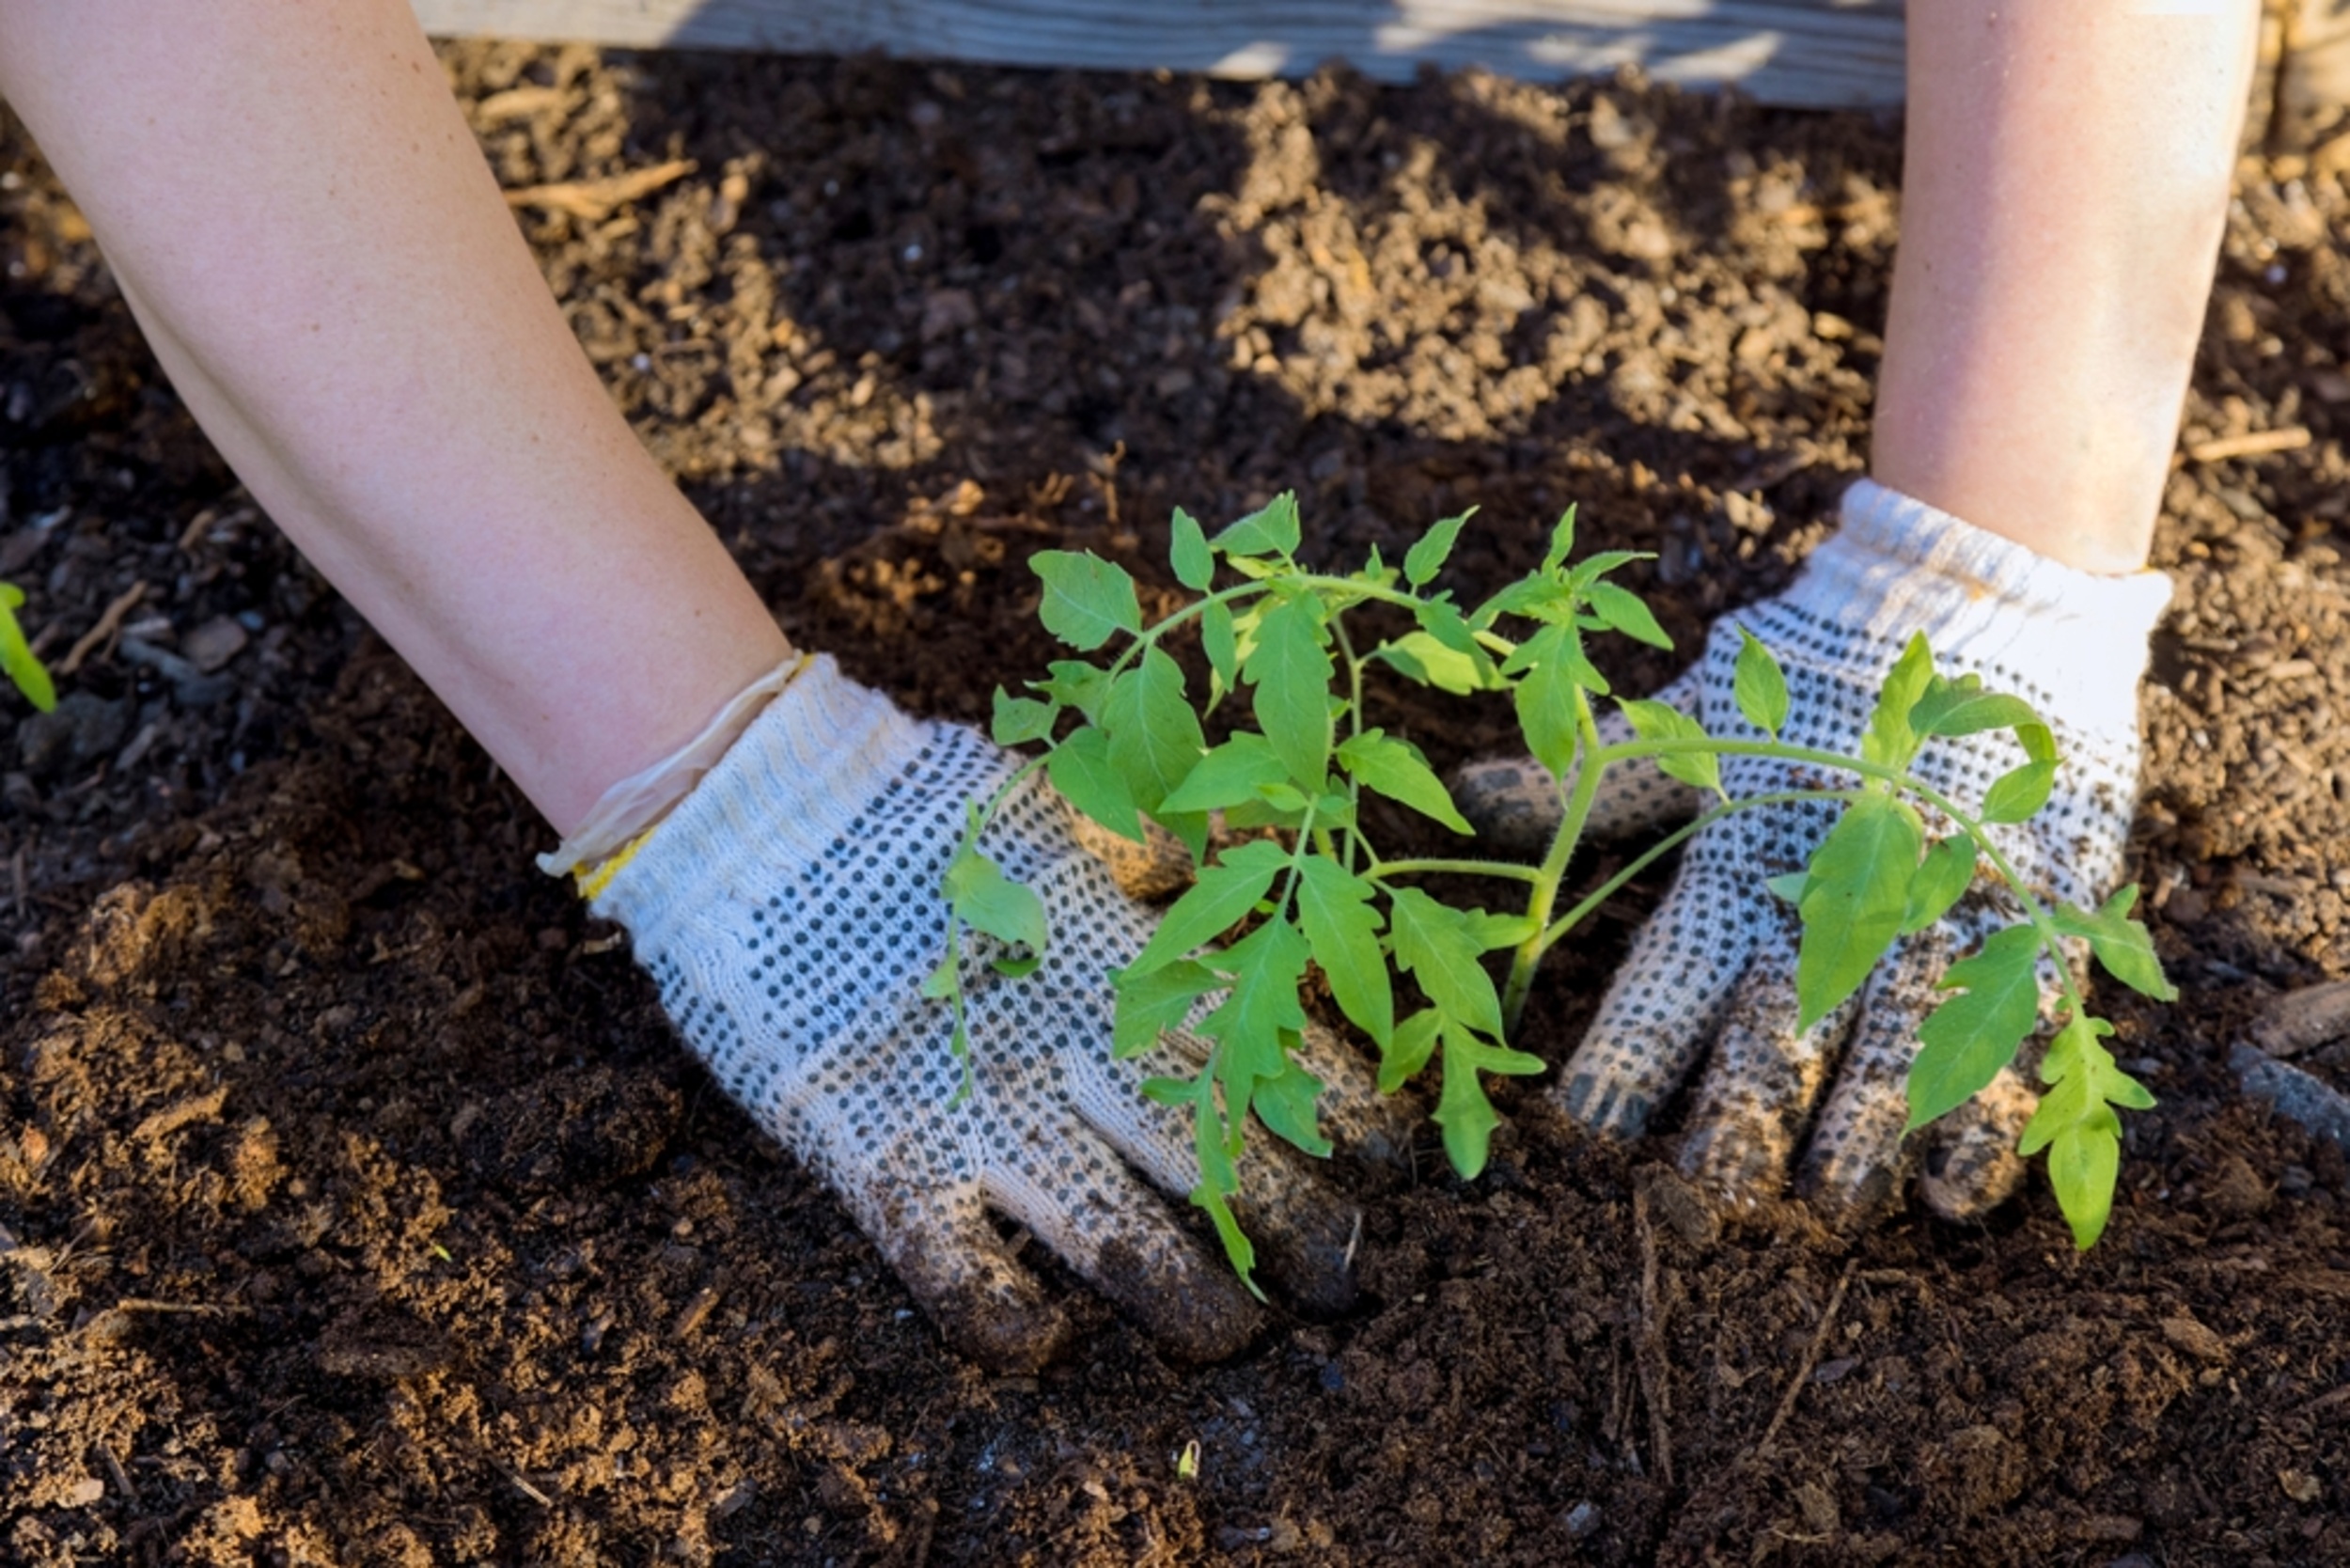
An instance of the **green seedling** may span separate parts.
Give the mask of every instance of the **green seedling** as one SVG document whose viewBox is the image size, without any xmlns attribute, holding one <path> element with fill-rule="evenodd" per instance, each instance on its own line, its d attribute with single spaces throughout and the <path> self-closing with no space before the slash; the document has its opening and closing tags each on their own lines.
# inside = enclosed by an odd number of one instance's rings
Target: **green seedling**
<svg viewBox="0 0 2350 1568">
<path fill-rule="evenodd" d="M 25 602 L 24 591 L 11 584 L 0 582 L 0 669 L 39 712 L 54 711 L 56 699 L 53 681 L 30 645 L 13 612 Z"/>
<path fill-rule="evenodd" d="M 1805 869 L 1769 882 L 1797 910 L 1799 1027 L 1810 1027 L 1851 996 L 1895 940 L 1943 917 L 1987 868 L 2001 905 L 2021 915 L 1948 971 L 1949 996 L 1924 1022 L 1906 1091 L 1914 1131 L 1986 1088 L 2042 1023 L 2043 977 L 2055 980 L 2054 1035 L 2039 1068 L 2047 1090 L 2021 1141 L 2025 1154 L 2046 1151 L 2053 1190 L 2081 1248 L 2093 1245 L 2109 1216 L 2122 1128 L 2114 1107 L 2146 1108 L 2153 1096 L 2117 1066 L 2063 948 L 2076 940 L 2126 986 L 2167 1000 L 2172 992 L 2125 888 L 2094 912 L 2042 899 L 2023 881 L 1987 828 L 2029 820 L 2048 800 L 2058 762 L 2051 729 L 2025 702 L 1936 672 L 1923 638 L 1914 638 L 1887 678 L 1856 755 L 1785 744 L 1788 689 L 1774 655 L 1748 635 L 1735 667 L 1734 694 L 1747 731 L 1718 735 L 1660 702 L 1615 699 L 1585 645 L 1609 633 L 1665 649 L 1671 643 L 1643 602 L 1611 576 L 1641 555 L 1608 551 L 1570 565 L 1574 514 L 1560 519 L 1541 566 L 1471 609 L 1432 587 L 1468 517 L 1441 521 L 1394 567 L 1378 558 L 1343 576 L 1299 564 L 1299 509 L 1288 494 L 1211 537 L 1184 511 L 1173 513 L 1172 570 L 1197 601 L 1148 626 L 1131 576 L 1090 554 L 1036 555 L 1044 626 L 1083 658 L 1056 662 L 1026 697 L 996 691 L 992 733 L 1000 745 L 1041 748 L 989 803 L 975 808 L 945 878 L 949 949 L 925 990 L 955 1007 L 957 1049 L 967 1057 L 960 977 L 966 931 L 986 934 L 995 968 L 1015 977 L 1034 968 L 1049 937 L 1042 903 L 978 848 L 990 815 L 1016 784 L 1041 769 L 1076 810 L 1133 840 L 1153 821 L 1189 847 L 1198 876 L 1116 982 L 1115 1050 L 1133 1057 L 1182 1026 L 1208 1047 L 1196 1075 L 1148 1079 L 1144 1093 L 1192 1112 L 1200 1177 L 1194 1194 L 1245 1278 L 1254 1253 L 1231 1211 L 1250 1117 L 1308 1153 L 1328 1152 L 1313 1111 L 1322 1084 L 1297 1061 L 1308 966 L 1319 968 L 1339 1009 L 1377 1048 L 1381 1090 L 1391 1092 L 1440 1062 L 1435 1119 L 1456 1171 L 1478 1175 L 1496 1123 L 1484 1075 L 1537 1074 L 1544 1063 L 1510 1044 L 1540 959 L 1619 890 L 1692 836 L 1731 812 L 1798 801 L 1837 801 L 1844 809 Z M 1477 858 L 1391 858 L 1366 835 L 1360 805 L 1369 790 L 1465 836 L 1471 828 L 1419 750 L 1364 720 L 1364 682 L 1375 674 L 1458 694 L 1509 693 L 1528 749 L 1559 780 L 1561 826 L 1538 867 Z M 1711 808 L 1560 910 L 1565 877 L 1606 770 L 1639 758 L 1718 798 Z M 1913 762 L 1936 741 L 1997 730 L 2011 732 L 2023 758 L 1971 812 L 1912 774 Z M 1204 709 L 1245 698 L 1252 719 L 1212 746 L 1168 641 L 1197 635 L 1209 666 Z M 1718 765 L 1727 755 L 1797 763 L 1818 785 L 1731 798 Z M 1440 874 L 1517 883 L 1524 902 L 1505 911 L 1454 906 L 1421 886 Z M 1617 700 L 1635 738 L 1606 745 L 1595 721 L 1595 702 Z M 1349 618 L 1372 608 L 1405 630 L 1365 643 Z M 1499 984 L 1487 960 L 1507 954 Z"/>
</svg>

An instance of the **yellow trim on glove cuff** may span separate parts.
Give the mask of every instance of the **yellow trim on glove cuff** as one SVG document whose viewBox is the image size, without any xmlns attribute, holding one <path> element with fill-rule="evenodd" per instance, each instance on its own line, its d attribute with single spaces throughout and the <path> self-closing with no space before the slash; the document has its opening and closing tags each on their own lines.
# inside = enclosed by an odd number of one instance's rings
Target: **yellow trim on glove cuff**
<svg viewBox="0 0 2350 1568">
<path fill-rule="evenodd" d="M 611 881 L 658 831 L 657 824 L 636 836 L 609 856 L 591 867 L 582 868 L 573 873 L 579 896 L 586 902 L 592 902 L 601 895 Z"/>
</svg>

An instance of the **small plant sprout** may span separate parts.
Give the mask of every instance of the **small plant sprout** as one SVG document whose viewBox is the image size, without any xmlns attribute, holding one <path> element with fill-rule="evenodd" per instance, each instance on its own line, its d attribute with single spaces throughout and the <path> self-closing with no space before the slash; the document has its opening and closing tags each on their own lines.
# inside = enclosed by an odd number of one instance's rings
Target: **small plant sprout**
<svg viewBox="0 0 2350 1568">
<path fill-rule="evenodd" d="M 57 698 L 50 674 L 32 649 L 14 613 L 26 600 L 23 590 L 12 584 L 0 582 L 0 669 L 37 710 L 46 713 L 54 710 Z"/>
<path fill-rule="evenodd" d="M 1441 1062 L 1435 1119 L 1455 1170 L 1477 1176 L 1497 1121 L 1483 1078 L 1540 1073 L 1544 1063 L 1510 1043 L 1543 954 L 1657 859 L 1731 812 L 1794 801 L 1838 801 L 1843 810 L 1804 870 L 1769 884 L 1797 910 L 1799 1026 L 1808 1028 L 1853 995 L 1893 941 L 1945 916 L 1986 866 L 2017 918 L 1947 972 L 1948 996 L 1924 1022 L 1907 1089 L 1912 1131 L 1986 1088 L 2042 1022 L 2042 976 L 2055 976 L 2054 1035 L 2039 1069 L 2046 1090 L 2020 1147 L 2046 1153 L 2054 1192 L 2081 1248 L 2094 1243 L 2109 1215 L 2122 1130 L 2114 1107 L 2154 1104 L 2108 1052 L 2064 949 L 2077 940 L 2121 982 L 2157 998 L 2173 997 L 2126 887 L 2093 912 L 2036 896 L 1986 829 L 2029 819 L 2049 797 L 2058 761 L 2050 728 L 2022 700 L 1937 674 L 1923 638 L 1914 638 L 1887 678 L 1856 755 L 1785 744 L 1788 690 L 1778 661 L 1749 635 L 1735 664 L 1734 700 L 1755 735 L 1716 736 L 1664 703 L 1614 698 L 1586 643 L 1609 634 L 1671 646 L 1648 606 L 1611 576 L 1642 555 L 1607 551 L 1573 563 L 1574 512 L 1559 520 L 1540 567 L 1472 608 L 1433 587 L 1468 516 L 1440 521 L 1402 558 L 1333 575 L 1299 564 L 1299 508 L 1289 494 L 1211 537 L 1182 510 L 1172 515 L 1172 570 L 1196 601 L 1147 627 L 1127 572 L 1089 554 L 1039 553 L 1042 623 L 1080 657 L 1054 663 L 1026 697 L 996 691 L 992 733 L 1000 745 L 1042 748 L 991 801 L 975 807 L 945 878 L 950 949 L 925 989 L 960 1011 L 964 928 L 995 938 L 993 964 L 1010 977 L 1033 970 L 1049 937 L 1042 904 L 978 848 L 990 815 L 1016 784 L 1041 769 L 1073 807 L 1109 830 L 1139 841 L 1147 817 L 1189 848 L 1198 875 L 1134 961 L 1116 975 L 1115 1051 L 1132 1057 L 1182 1026 L 1208 1049 L 1196 1076 L 1150 1078 L 1143 1092 L 1192 1113 L 1200 1177 L 1194 1193 L 1245 1278 L 1254 1255 L 1231 1211 L 1249 1118 L 1310 1154 L 1328 1152 L 1313 1111 L 1322 1084 L 1297 1061 L 1308 966 L 1318 967 L 1339 1010 L 1377 1048 L 1379 1086 L 1389 1093 Z M 1539 866 L 1465 858 L 1390 858 L 1364 832 L 1363 792 L 1386 797 L 1464 837 L 1472 831 L 1425 757 L 1407 741 L 1365 722 L 1364 683 L 1376 675 L 1458 694 L 1508 692 L 1528 751 L 1560 782 L 1562 821 Z M 1565 876 L 1606 769 L 1639 758 L 1717 801 L 1561 910 Z M 1911 763 L 1938 739 L 2011 731 L 2026 758 L 1971 811 L 1912 775 Z M 1209 666 L 1204 709 L 1233 699 L 1254 718 L 1212 746 L 1168 640 L 1196 634 Z M 1821 783 L 1732 799 L 1718 766 L 1723 756 L 1773 758 L 1801 765 Z M 1440 873 L 1518 884 L 1525 897 L 1509 910 L 1455 907 L 1421 885 Z M 1606 745 L 1595 721 L 1597 701 L 1616 699 L 1634 738 Z M 1349 617 L 1376 608 L 1396 633 L 1365 642 Z M 1498 985 L 1487 960 L 1508 955 Z"/>
</svg>

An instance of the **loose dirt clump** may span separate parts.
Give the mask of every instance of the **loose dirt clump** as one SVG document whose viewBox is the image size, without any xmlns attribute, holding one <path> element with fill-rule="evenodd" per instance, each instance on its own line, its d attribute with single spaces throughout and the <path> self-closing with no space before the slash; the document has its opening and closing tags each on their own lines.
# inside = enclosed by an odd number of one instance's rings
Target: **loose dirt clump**
<svg viewBox="0 0 2350 1568">
<path fill-rule="evenodd" d="M 2321 1563 L 2350 1559 L 2350 1258 L 2342 1152 L 2238 1096 L 2227 1054 L 2282 990 L 2350 972 L 2348 798 L 2350 204 L 2335 171 L 2247 164 L 2187 424 L 2158 545 L 2182 591 L 2157 640 L 2135 870 L 2182 1006 L 2116 998 L 2122 1057 L 2165 1102 L 2132 1122 L 2115 1225 L 2079 1258 L 2043 1191 L 1964 1229 L 1912 1215 L 1841 1248 L 1791 1209 L 1726 1218 L 1655 1165 L 1665 1146 L 1599 1147 L 1522 1099 L 1483 1180 L 1449 1182 L 1431 1138 L 1415 1186 L 1368 1202 L 1361 1309 L 1338 1324 L 1279 1323 L 1241 1360 L 1184 1371 L 1070 1281 L 1075 1353 L 1033 1378 L 989 1378 L 949 1355 L 821 1186 L 755 1133 L 676 1045 L 624 947 L 528 862 L 547 836 L 482 754 L 255 512 L 148 358 L 80 220 L 20 133 L 0 144 L 0 558 L 69 699 L 0 749 L 0 895 L 10 917 L 0 1075 L 0 1559 L 65 1562 L 1643 1562 Z M 1339 73 L 1272 85 L 469 45 L 445 61 L 524 227 L 609 388 L 800 638 L 921 712 L 968 719 L 1048 657 L 1025 560 L 1040 546 L 1102 549 L 1159 584 L 1169 506 L 1220 517 L 1296 486 L 1322 557 L 1347 560 L 1478 505 L 1456 568 L 1470 593 L 1521 572 L 1569 502 L 1590 545 L 1654 551 L 1642 584 L 1684 648 L 1716 613 L 1782 585 L 1861 463 L 1897 215 L 1896 127 L 1606 83 L 1545 88 L 1467 75 L 1384 89 Z M 1567 1050 L 1662 875 L 1618 902 L 1537 990 L 1529 1044 Z M 1508 715 L 1399 703 L 1387 722 L 1449 765 L 1497 744 Z M 1636 651 L 1608 672 L 1632 691 L 1662 683 L 1674 658 Z M 2250 455 L 2238 438 L 2284 429 L 2307 442 Z"/>
</svg>

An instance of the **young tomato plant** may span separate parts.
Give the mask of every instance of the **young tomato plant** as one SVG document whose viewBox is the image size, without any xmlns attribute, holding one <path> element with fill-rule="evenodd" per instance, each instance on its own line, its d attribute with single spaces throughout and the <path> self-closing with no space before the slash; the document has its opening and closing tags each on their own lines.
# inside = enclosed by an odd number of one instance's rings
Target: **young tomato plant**
<svg viewBox="0 0 2350 1568">
<path fill-rule="evenodd" d="M 1211 537 L 1180 509 L 1172 518 L 1174 574 L 1198 600 L 1149 627 L 1127 572 L 1089 554 L 1039 553 L 1043 624 L 1083 658 L 1056 662 L 1026 697 L 996 691 L 993 732 L 999 745 L 1042 746 L 992 801 L 975 807 L 947 874 L 950 949 L 925 987 L 961 1011 L 963 927 L 997 938 L 995 967 L 1014 977 L 1033 967 L 1049 935 L 1042 903 L 979 850 L 980 832 L 1006 793 L 1039 768 L 1076 810 L 1136 841 L 1147 817 L 1189 847 L 1198 875 L 1134 961 L 1116 976 L 1115 1050 L 1132 1057 L 1183 1027 L 1208 1052 L 1194 1076 L 1151 1078 L 1143 1091 L 1192 1113 L 1201 1179 L 1194 1192 L 1245 1278 L 1254 1256 L 1231 1212 L 1249 1117 L 1308 1153 L 1327 1152 L 1313 1110 L 1322 1084 L 1296 1060 L 1308 964 L 1319 967 L 1340 1010 L 1378 1049 L 1380 1088 L 1389 1093 L 1440 1061 L 1436 1121 L 1455 1169 L 1479 1174 L 1496 1121 L 1483 1075 L 1536 1074 L 1544 1064 L 1509 1043 L 1541 957 L 1656 858 L 1731 812 L 1795 801 L 1836 800 L 1844 809 L 1804 870 L 1771 884 L 1797 910 L 1799 1027 L 1808 1028 L 1853 994 L 1893 941 L 1945 916 L 1986 864 L 2019 917 L 1948 972 L 1949 997 L 1924 1022 L 1907 1090 L 1913 1131 L 1982 1090 L 2041 1023 L 2041 975 L 2057 977 L 2056 1031 L 2039 1071 L 2048 1089 L 2022 1140 L 2024 1153 L 2047 1150 L 2053 1187 L 2081 1247 L 2093 1244 L 2109 1214 L 2121 1130 L 2113 1106 L 2147 1107 L 2153 1097 L 2116 1065 L 2063 949 L 2079 941 L 2122 982 L 2159 998 L 2172 996 L 2125 888 L 2097 911 L 2044 902 L 2024 882 L 1985 828 L 2029 819 L 2048 799 L 2058 760 L 2050 729 L 2023 700 L 1938 674 L 1918 637 L 1888 674 L 1856 755 L 1782 743 L 1788 691 L 1774 655 L 1748 635 L 1735 667 L 1735 703 L 1754 733 L 1719 737 L 1661 702 L 1618 701 L 1634 738 L 1606 744 L 1593 710 L 1610 687 L 1585 651 L 1586 637 L 1611 633 L 1670 647 L 1649 608 L 1610 575 L 1640 556 L 1608 551 L 1570 565 L 1574 514 L 1560 519 L 1541 566 L 1473 609 L 1431 588 L 1468 517 L 1440 521 L 1403 558 L 1337 576 L 1300 565 L 1297 503 L 1288 494 Z M 1365 834 L 1359 804 L 1370 790 L 1465 836 L 1471 828 L 1417 747 L 1365 722 L 1363 686 L 1373 671 L 1451 693 L 1509 692 L 1528 749 L 1558 779 L 1564 808 L 1557 836 L 1538 867 L 1471 858 L 1389 858 Z M 1606 769 L 1639 758 L 1718 801 L 1560 912 L 1566 873 Z M 2026 758 L 1970 812 L 1908 771 L 1929 744 L 1991 730 L 2012 731 Z M 1245 693 L 1254 721 L 1211 747 L 1167 638 L 1195 627 L 1210 666 L 1206 708 Z M 1718 765 L 1722 756 L 1773 757 L 1841 781 L 1731 799 Z M 1519 884 L 1524 903 L 1505 911 L 1453 907 L 1423 889 L 1420 878 L 1456 872 Z M 1411 629 L 1364 646 L 1348 617 L 1374 605 Z M 1486 961 L 1508 954 L 1500 985 Z M 1226 827 L 1211 854 L 1211 813 Z"/>
</svg>

